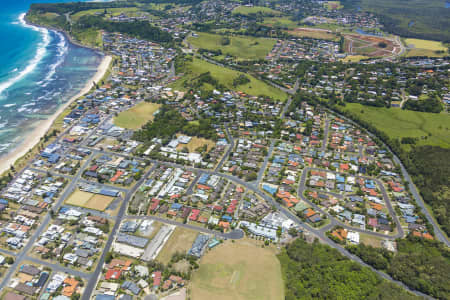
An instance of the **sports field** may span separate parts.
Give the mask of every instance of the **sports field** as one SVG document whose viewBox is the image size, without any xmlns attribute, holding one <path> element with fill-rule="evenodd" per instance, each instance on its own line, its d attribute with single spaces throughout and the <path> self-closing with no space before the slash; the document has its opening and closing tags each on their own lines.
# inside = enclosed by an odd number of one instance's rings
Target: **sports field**
<svg viewBox="0 0 450 300">
<path fill-rule="evenodd" d="M 113 201 L 114 197 L 105 196 L 91 193 L 83 191 L 77 189 L 76 191 L 72 193 L 70 197 L 64 202 L 70 205 L 83 207 L 100 211 L 104 211 L 109 205 Z"/>
<path fill-rule="evenodd" d="M 208 252 L 200 261 L 200 267 L 193 275 L 190 287 L 191 295 L 191 299 L 202 300 L 207 300 L 211 299 L 220 300 L 279 300 L 284 299 L 284 285 L 281 272 L 281 267 L 273 248 L 262 248 L 261 243 L 254 240 L 247 239 L 243 239 L 235 242 L 227 241 Z"/>
<path fill-rule="evenodd" d="M 189 37 L 188 40 L 194 47 L 218 51 L 216 50 L 221 50 L 223 54 L 233 56 L 242 59 L 264 59 L 266 56 L 272 49 L 276 42 L 276 40 L 267 38 L 260 38 L 248 36 L 226 36 L 199 32 L 197 37 Z M 229 41 L 228 45 L 223 44 L 223 39 L 228 37 Z"/>
<path fill-rule="evenodd" d="M 186 90 L 183 86 L 183 81 L 188 83 L 201 74 L 208 72 L 223 85 L 231 90 L 236 90 L 247 94 L 256 96 L 263 95 L 271 97 L 274 99 L 283 100 L 287 99 L 287 94 L 276 88 L 269 85 L 264 82 L 257 79 L 250 75 L 244 74 L 250 79 L 250 83 L 241 85 L 235 88 L 233 85 L 233 80 L 243 73 L 213 64 L 194 57 L 192 62 L 186 62 L 183 78 L 172 84 L 171 87 L 177 90 Z"/>
<path fill-rule="evenodd" d="M 347 103 L 345 109 L 353 113 L 362 119 L 372 124 L 392 138 L 415 137 L 419 139 L 416 145 L 435 145 L 450 149 L 450 115 L 446 113 L 442 113 L 438 114 L 403 110 L 399 108 L 390 108 L 366 106 L 355 103 Z"/>
<path fill-rule="evenodd" d="M 198 232 L 191 230 L 185 229 L 181 227 L 177 227 L 168 240 L 165 244 L 163 248 L 159 253 L 156 259 L 159 262 L 165 264 L 169 263 L 173 255 L 178 252 L 181 253 L 186 254 L 189 249 L 191 248 L 192 244 L 197 236 Z"/>
<path fill-rule="evenodd" d="M 114 124 L 120 127 L 130 129 L 139 129 L 149 121 L 152 121 L 154 118 L 154 113 L 158 110 L 161 105 L 159 104 L 147 102 L 142 102 L 137 105 L 125 111 L 121 112 L 118 116 L 114 118 Z"/>
<path fill-rule="evenodd" d="M 232 12 L 234 14 L 241 14 L 243 15 L 256 14 L 277 15 L 278 15 L 282 14 L 280 13 L 282 12 L 274 10 L 268 7 L 256 6 L 250 6 L 252 7 L 246 6 L 240 6 L 235 8 L 234 8 Z"/>
</svg>

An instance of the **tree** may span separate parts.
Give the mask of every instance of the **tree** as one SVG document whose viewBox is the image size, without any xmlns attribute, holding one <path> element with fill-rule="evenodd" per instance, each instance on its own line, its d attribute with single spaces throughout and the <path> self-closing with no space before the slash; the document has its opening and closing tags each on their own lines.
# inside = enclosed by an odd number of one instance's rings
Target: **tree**
<svg viewBox="0 0 450 300">
<path fill-rule="evenodd" d="M 113 258 L 113 254 L 112 252 L 108 252 L 105 257 L 105 263 L 109 264 L 114 257 Z"/>
<path fill-rule="evenodd" d="M 220 42 L 222 46 L 226 46 L 230 44 L 230 39 L 229 37 L 225 37 L 225 36 L 221 38 Z"/>
</svg>

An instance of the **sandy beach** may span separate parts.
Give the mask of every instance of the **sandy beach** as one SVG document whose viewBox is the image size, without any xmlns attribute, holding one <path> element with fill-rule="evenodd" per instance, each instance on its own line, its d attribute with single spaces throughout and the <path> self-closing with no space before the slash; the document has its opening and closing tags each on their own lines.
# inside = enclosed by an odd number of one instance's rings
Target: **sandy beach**
<svg viewBox="0 0 450 300">
<path fill-rule="evenodd" d="M 39 142 L 41 138 L 45 135 L 59 115 L 77 99 L 89 92 L 93 85 L 93 82 L 98 82 L 102 79 L 108 68 L 112 59 L 112 56 L 105 56 L 98 67 L 96 72 L 93 77 L 89 79 L 83 89 L 76 95 L 64 104 L 60 106 L 56 112 L 46 120 L 41 121 L 32 132 L 31 132 L 26 136 L 24 141 L 20 144 L 8 154 L 0 158 L 0 175 L 11 167 L 16 160 L 23 156 Z"/>
</svg>

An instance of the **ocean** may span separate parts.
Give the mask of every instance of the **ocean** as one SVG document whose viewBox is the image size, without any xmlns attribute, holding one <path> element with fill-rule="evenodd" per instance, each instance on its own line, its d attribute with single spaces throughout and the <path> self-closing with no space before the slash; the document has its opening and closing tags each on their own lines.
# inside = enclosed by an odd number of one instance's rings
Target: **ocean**
<svg viewBox="0 0 450 300">
<path fill-rule="evenodd" d="M 57 111 L 59 107 L 68 101 L 80 91 L 95 73 L 103 57 L 101 53 L 70 43 L 61 33 L 28 25 L 23 21 L 23 17 L 32 2 L 63 2 L 40 0 L 41 1 L 21 0 L 9 1 L 1 0 L 2 8 L 0 12 L 0 149 L 0 158 L 16 149 L 41 121 L 47 119 Z"/>
</svg>

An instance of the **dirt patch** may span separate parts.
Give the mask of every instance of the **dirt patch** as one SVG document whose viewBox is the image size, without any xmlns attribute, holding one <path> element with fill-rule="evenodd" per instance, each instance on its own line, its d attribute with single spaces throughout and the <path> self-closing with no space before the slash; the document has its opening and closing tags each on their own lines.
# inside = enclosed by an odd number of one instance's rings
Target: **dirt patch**
<svg viewBox="0 0 450 300">
<path fill-rule="evenodd" d="M 296 29 L 288 31 L 287 32 L 292 35 L 299 37 L 304 37 L 317 39 L 330 40 L 335 40 L 338 38 L 337 37 L 332 31 L 324 29 L 314 28 L 296 28 Z"/>
<path fill-rule="evenodd" d="M 104 211 L 114 199 L 114 197 L 105 196 L 91 193 L 79 190 L 76 190 L 65 202 L 66 204 L 83 207 L 100 211 Z"/>
<path fill-rule="evenodd" d="M 396 41 L 382 37 L 364 35 L 354 34 L 348 34 L 344 36 L 344 49 L 347 54 L 352 55 L 362 55 L 370 57 L 380 57 L 396 55 L 400 53 L 401 49 L 400 45 Z"/>
<path fill-rule="evenodd" d="M 191 247 L 193 242 L 198 234 L 196 231 L 185 229 L 181 227 L 177 227 L 168 240 L 158 255 L 156 260 L 162 263 L 167 264 L 175 253 L 181 253 L 186 254 Z"/>
</svg>

